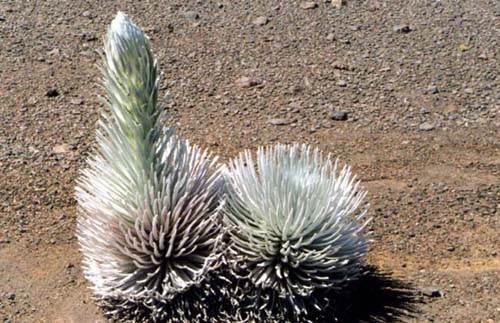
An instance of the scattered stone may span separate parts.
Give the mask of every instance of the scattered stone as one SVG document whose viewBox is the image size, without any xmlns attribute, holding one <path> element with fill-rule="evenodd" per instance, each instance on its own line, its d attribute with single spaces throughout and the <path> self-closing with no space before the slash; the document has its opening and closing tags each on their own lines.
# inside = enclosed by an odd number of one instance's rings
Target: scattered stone
<svg viewBox="0 0 500 323">
<path fill-rule="evenodd" d="M 336 8 L 337 9 L 341 9 L 344 4 L 345 6 L 345 0 L 331 0 L 331 3 L 332 7 Z"/>
<path fill-rule="evenodd" d="M 436 287 L 426 287 L 421 290 L 422 294 L 425 296 L 434 298 L 435 297 L 443 297 L 444 295 L 442 291 Z"/>
<path fill-rule="evenodd" d="M 419 130 L 424 131 L 430 131 L 435 129 L 435 125 L 433 123 L 427 122 L 425 122 L 421 124 L 420 123 Z"/>
<path fill-rule="evenodd" d="M 290 112 L 294 113 L 298 113 L 299 112 L 303 109 L 302 105 L 298 102 L 292 102 L 289 104 L 289 108 Z"/>
<path fill-rule="evenodd" d="M 87 32 L 89 31 L 82 33 L 80 37 L 83 41 L 88 41 L 88 42 L 97 40 L 97 36 L 92 32 Z"/>
<path fill-rule="evenodd" d="M 50 98 L 59 96 L 59 93 L 57 89 L 53 88 L 48 90 L 47 89 L 46 96 Z"/>
<path fill-rule="evenodd" d="M 67 144 L 61 144 L 53 147 L 53 152 L 57 154 L 67 154 L 70 150 L 70 146 Z"/>
<path fill-rule="evenodd" d="M 7 298 L 12 301 L 14 301 L 16 297 L 16 294 L 15 293 L 12 293 L 8 294 Z"/>
<path fill-rule="evenodd" d="M 96 17 L 96 15 L 92 13 L 93 12 L 86 10 L 88 11 L 84 11 L 82 14 L 83 17 L 91 19 Z"/>
<path fill-rule="evenodd" d="M 259 26 L 263 26 L 267 24 L 268 22 L 268 18 L 264 16 L 262 16 L 255 18 L 252 22 L 253 25 Z"/>
<path fill-rule="evenodd" d="M 198 20 L 200 17 L 199 13 L 195 11 L 187 11 L 182 14 L 183 17 L 189 20 Z"/>
<path fill-rule="evenodd" d="M 351 71 L 355 69 L 351 66 L 350 65 L 339 62 L 335 62 L 332 64 L 332 68 L 339 70 L 350 71 Z"/>
<path fill-rule="evenodd" d="M 268 121 L 269 124 L 279 126 L 284 125 L 288 125 L 294 122 L 294 120 L 287 119 L 283 118 L 275 118 L 273 119 L 268 120 Z"/>
<path fill-rule="evenodd" d="M 84 100 L 79 98 L 73 98 L 75 99 L 71 99 L 70 102 L 73 105 L 82 105 L 84 102 Z"/>
<path fill-rule="evenodd" d="M 329 33 L 326 38 L 327 38 L 328 41 L 335 41 L 336 39 L 335 35 L 333 33 Z"/>
<path fill-rule="evenodd" d="M 260 82 L 256 80 L 245 76 L 240 78 L 235 81 L 236 86 L 240 88 L 248 88 L 259 85 L 260 83 Z"/>
<path fill-rule="evenodd" d="M 79 54 L 86 57 L 94 57 L 95 59 L 96 55 L 97 57 L 96 52 L 95 52 L 91 50 L 84 50 L 86 51 L 81 51 Z"/>
<path fill-rule="evenodd" d="M 431 94 L 435 94 L 439 93 L 439 91 L 438 87 L 433 85 L 434 86 L 430 86 L 426 89 L 425 93 Z"/>
<path fill-rule="evenodd" d="M 173 33 L 174 31 L 174 25 L 172 23 L 168 23 L 167 26 L 167 32 L 169 33 Z"/>
<path fill-rule="evenodd" d="M 420 113 L 426 115 L 424 114 L 429 114 L 430 112 L 426 107 L 422 107 L 420 110 Z"/>
<path fill-rule="evenodd" d="M 344 80 L 339 80 L 337 83 L 338 86 L 341 87 L 345 87 L 347 86 L 347 82 Z"/>
<path fill-rule="evenodd" d="M 290 92 L 295 95 L 300 93 L 303 92 L 304 89 L 299 85 L 292 85 L 289 89 Z"/>
<path fill-rule="evenodd" d="M 339 121 L 346 121 L 348 118 L 348 114 L 347 112 L 339 111 L 333 111 L 330 117 L 332 120 Z"/>
<path fill-rule="evenodd" d="M 324 121 L 321 123 L 321 127 L 328 129 L 333 127 L 333 123 L 330 121 Z"/>
<path fill-rule="evenodd" d="M 455 247 L 451 246 L 447 248 L 447 251 L 452 252 L 455 250 Z"/>
<path fill-rule="evenodd" d="M 461 44 L 457 47 L 458 49 L 459 50 L 463 52 L 467 51 L 469 48 L 466 44 Z"/>
<path fill-rule="evenodd" d="M 306 10 L 314 9 L 318 6 L 316 2 L 312 1 L 306 1 L 302 3 L 301 2 L 300 8 Z"/>
<path fill-rule="evenodd" d="M 60 50 L 57 48 L 55 48 L 50 51 L 46 53 L 50 56 L 59 56 L 60 54 Z"/>
<path fill-rule="evenodd" d="M 397 33 L 409 33 L 409 32 L 413 31 L 413 27 L 412 29 L 409 25 L 404 25 L 405 24 L 401 25 L 397 25 L 393 27 L 393 31 Z"/>
</svg>

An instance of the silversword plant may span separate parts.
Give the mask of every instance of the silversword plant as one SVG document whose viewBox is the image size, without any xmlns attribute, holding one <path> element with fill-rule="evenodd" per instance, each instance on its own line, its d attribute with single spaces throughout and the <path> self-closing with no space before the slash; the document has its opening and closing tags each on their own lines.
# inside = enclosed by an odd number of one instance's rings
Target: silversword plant
<svg viewBox="0 0 500 323">
<path fill-rule="evenodd" d="M 189 305 L 179 295 L 202 283 L 209 272 L 219 265 L 223 232 L 219 215 L 223 180 L 215 158 L 175 135 L 173 130 L 163 126 L 165 114 L 158 98 L 159 81 L 157 63 L 152 55 L 150 41 L 136 25 L 123 13 L 118 13 L 108 30 L 104 51 L 103 83 L 107 96 L 107 110 L 102 112 L 97 131 L 97 146 L 77 183 L 76 192 L 79 213 L 77 235 L 83 255 L 84 273 L 97 297 L 127 306 L 137 306 L 151 309 L 152 316 L 167 321 L 176 321 L 172 318 L 165 319 L 164 315 L 189 311 Z M 164 309 L 171 299 L 177 307 L 169 312 Z"/>
<path fill-rule="evenodd" d="M 332 301 L 331 297 L 325 297 L 360 275 L 367 250 L 367 239 L 363 231 L 365 223 L 361 221 L 367 210 L 357 211 L 365 195 L 359 188 L 359 184 L 351 174 L 349 167 L 344 167 L 339 171 L 337 162 L 332 162 L 329 155 L 325 157 L 319 150 L 305 145 L 279 145 L 258 149 L 255 159 L 250 151 L 245 151 L 230 163 L 227 173 L 228 194 L 225 209 L 225 222 L 230 232 L 230 250 L 227 256 L 232 273 L 241 280 L 237 285 L 237 302 L 248 309 L 244 318 L 239 312 L 234 314 L 240 319 L 252 319 L 256 322 L 308 321 L 308 309 L 322 310 Z"/>
</svg>

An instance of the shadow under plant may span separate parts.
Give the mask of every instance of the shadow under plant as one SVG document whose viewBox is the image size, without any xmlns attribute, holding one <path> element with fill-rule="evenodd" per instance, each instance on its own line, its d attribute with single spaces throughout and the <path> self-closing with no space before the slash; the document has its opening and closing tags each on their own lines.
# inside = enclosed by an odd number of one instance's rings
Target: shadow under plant
<svg viewBox="0 0 500 323">
<path fill-rule="evenodd" d="M 276 298 L 275 302 L 282 302 L 281 306 L 275 306 L 271 312 L 262 307 L 261 311 L 267 313 L 255 313 L 254 303 L 256 298 L 248 288 L 250 283 L 243 280 L 235 280 L 226 272 L 213 273 L 201 286 L 194 286 L 186 293 L 177 296 L 169 302 L 149 308 L 136 302 L 121 302 L 114 300 L 109 300 L 101 304 L 109 319 L 114 322 L 132 321 L 137 322 L 188 322 L 211 323 L 219 322 L 282 323 L 330 323 L 334 322 L 343 323 L 363 323 L 376 322 L 380 323 L 401 322 L 416 316 L 418 312 L 418 304 L 422 302 L 413 286 L 401 280 L 393 278 L 390 273 L 382 272 L 372 265 L 364 268 L 364 274 L 357 280 L 351 282 L 340 290 L 325 292 L 321 295 L 314 295 L 316 299 L 324 299 L 321 309 L 312 304 L 307 305 L 307 314 L 298 316 L 293 315 L 293 311 L 283 311 L 285 302 Z"/>
<path fill-rule="evenodd" d="M 398 279 L 392 278 L 390 274 L 378 271 L 376 267 L 371 266 L 366 268 L 366 274 L 357 281 L 353 282 L 351 287 L 346 289 L 346 296 L 338 298 L 336 310 L 335 312 L 339 322 L 350 322 L 354 323 L 371 322 L 396 322 L 404 320 L 406 318 L 414 317 L 417 313 L 417 305 L 422 302 L 418 296 L 417 292 L 412 285 Z M 320 322 L 325 323 L 329 321 L 322 319 L 314 322 Z"/>
</svg>

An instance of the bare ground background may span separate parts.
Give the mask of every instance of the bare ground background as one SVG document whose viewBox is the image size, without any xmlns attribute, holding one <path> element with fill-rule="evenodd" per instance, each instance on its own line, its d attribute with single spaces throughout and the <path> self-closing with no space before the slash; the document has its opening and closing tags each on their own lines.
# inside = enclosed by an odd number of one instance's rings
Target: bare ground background
<svg viewBox="0 0 500 323">
<path fill-rule="evenodd" d="M 192 141 L 221 155 L 224 161 L 243 149 L 271 143 L 310 143 L 332 153 L 353 167 L 369 192 L 371 223 L 374 241 L 368 262 L 420 290 L 419 313 L 409 322 L 500 322 L 500 262 L 498 254 L 500 221 L 500 135 L 499 32 L 500 3 L 495 0 L 349 1 L 338 11 L 322 0 L 310 9 L 304 9 L 304 1 L 5 1 L 0 1 L 0 318 L 4 322 L 104 322 L 104 317 L 92 301 L 80 268 L 80 257 L 74 234 L 75 215 L 74 182 L 93 144 L 100 101 L 98 54 L 107 25 L 118 10 L 126 11 L 150 36 L 163 73 L 162 94 L 171 96 L 168 106 L 180 131 Z"/>
</svg>

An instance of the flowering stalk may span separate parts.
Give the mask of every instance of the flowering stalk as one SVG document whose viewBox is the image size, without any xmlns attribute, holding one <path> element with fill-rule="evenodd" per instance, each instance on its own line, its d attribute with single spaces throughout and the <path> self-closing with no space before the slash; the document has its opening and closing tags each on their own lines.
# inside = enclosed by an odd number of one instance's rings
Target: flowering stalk
<svg viewBox="0 0 500 323">
<path fill-rule="evenodd" d="M 308 309 L 314 308 L 319 309 L 331 302 L 331 291 L 338 289 L 359 276 L 367 249 L 367 240 L 363 232 L 364 224 L 359 222 L 367 210 L 354 215 L 366 193 L 359 192 L 358 185 L 347 166 L 337 173 L 337 162 L 333 163 L 316 149 L 312 149 L 306 145 L 278 145 L 259 149 L 255 161 L 250 151 L 246 151 L 230 163 L 227 174 L 228 196 L 225 209 L 225 224 L 230 227 L 230 251 L 227 257 L 233 273 L 241 280 L 237 287 L 241 297 L 236 297 L 241 306 L 250 306 L 249 315 L 257 322 L 271 322 L 308 317 Z"/>
<path fill-rule="evenodd" d="M 102 68 L 104 86 L 107 96 L 107 112 L 102 112 L 97 133 L 97 147 L 77 183 L 76 192 L 79 213 L 77 235 L 82 250 L 85 277 L 91 282 L 94 293 L 101 299 L 121 300 L 125 304 L 137 304 L 151 308 L 156 316 L 160 316 L 165 303 L 203 281 L 209 271 L 219 265 L 222 231 L 219 216 L 221 200 L 222 178 L 214 157 L 174 135 L 174 130 L 163 127 L 164 109 L 158 102 L 159 81 L 157 63 L 153 56 L 149 40 L 137 26 L 123 13 L 118 13 L 108 30 L 105 46 L 104 64 Z"/>
</svg>

